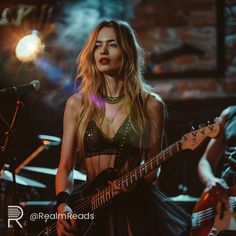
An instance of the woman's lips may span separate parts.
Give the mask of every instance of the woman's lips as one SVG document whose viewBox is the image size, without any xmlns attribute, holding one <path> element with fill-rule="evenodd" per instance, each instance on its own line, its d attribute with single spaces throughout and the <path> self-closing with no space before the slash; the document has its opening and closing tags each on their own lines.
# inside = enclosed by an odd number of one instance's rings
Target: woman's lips
<svg viewBox="0 0 236 236">
<path fill-rule="evenodd" d="M 99 60 L 99 63 L 103 65 L 105 65 L 109 63 L 110 61 L 110 59 L 104 58 L 103 58 Z"/>
</svg>

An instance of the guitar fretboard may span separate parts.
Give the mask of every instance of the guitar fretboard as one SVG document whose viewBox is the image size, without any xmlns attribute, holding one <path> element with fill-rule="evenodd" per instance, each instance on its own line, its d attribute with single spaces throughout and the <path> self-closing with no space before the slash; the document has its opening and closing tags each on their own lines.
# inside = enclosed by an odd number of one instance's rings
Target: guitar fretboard
<svg viewBox="0 0 236 236">
<path fill-rule="evenodd" d="M 129 187 L 145 176 L 156 168 L 162 163 L 168 159 L 181 150 L 181 145 L 180 141 L 178 141 L 173 144 L 161 152 L 157 155 L 153 157 L 143 164 L 137 167 L 130 172 L 115 181 L 117 185 L 117 186 L 122 187 L 128 188 Z M 109 185 L 100 191 L 91 196 L 91 202 L 92 210 L 94 211 L 101 207 L 112 199 L 119 194 L 119 192 Z"/>
</svg>

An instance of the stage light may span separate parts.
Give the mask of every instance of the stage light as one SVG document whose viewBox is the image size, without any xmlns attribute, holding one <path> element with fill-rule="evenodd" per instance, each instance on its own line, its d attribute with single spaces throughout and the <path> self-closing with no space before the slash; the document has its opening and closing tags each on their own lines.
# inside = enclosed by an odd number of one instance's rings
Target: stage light
<svg viewBox="0 0 236 236">
<path fill-rule="evenodd" d="M 38 32 L 34 30 L 31 34 L 25 36 L 21 39 L 19 41 L 17 44 L 15 52 L 18 59 L 23 62 L 28 62 L 33 61 L 43 52 L 44 46 L 41 40 L 38 35 L 40 34 Z"/>
</svg>

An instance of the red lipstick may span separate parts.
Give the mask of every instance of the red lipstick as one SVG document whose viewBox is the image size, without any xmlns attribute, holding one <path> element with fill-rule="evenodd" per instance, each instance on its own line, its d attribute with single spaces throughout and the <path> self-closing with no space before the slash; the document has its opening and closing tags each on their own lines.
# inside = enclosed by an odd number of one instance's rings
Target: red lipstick
<svg viewBox="0 0 236 236">
<path fill-rule="evenodd" d="M 110 59 L 106 58 L 101 58 L 99 61 L 100 64 L 105 65 L 109 63 L 110 61 Z"/>
</svg>

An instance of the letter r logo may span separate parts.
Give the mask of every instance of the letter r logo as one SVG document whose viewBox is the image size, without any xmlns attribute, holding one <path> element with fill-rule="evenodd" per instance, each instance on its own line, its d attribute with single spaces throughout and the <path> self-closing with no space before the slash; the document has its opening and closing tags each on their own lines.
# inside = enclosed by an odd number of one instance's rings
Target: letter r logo
<svg viewBox="0 0 236 236">
<path fill-rule="evenodd" d="M 8 208 L 8 228 L 11 228 L 12 226 L 11 221 L 15 221 L 19 226 L 20 228 L 24 227 L 20 224 L 19 220 L 23 217 L 23 210 L 20 206 L 14 205 L 9 205 Z"/>
</svg>

